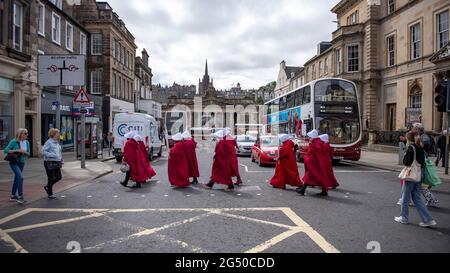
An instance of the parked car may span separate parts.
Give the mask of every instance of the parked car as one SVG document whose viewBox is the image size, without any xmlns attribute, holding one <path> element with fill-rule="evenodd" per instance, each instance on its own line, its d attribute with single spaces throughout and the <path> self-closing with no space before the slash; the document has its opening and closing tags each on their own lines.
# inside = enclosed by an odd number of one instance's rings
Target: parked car
<svg viewBox="0 0 450 273">
<path fill-rule="evenodd" d="M 252 162 L 257 162 L 259 166 L 266 165 L 275 165 L 279 155 L 279 140 L 277 136 L 260 136 L 255 143 L 252 148 L 252 152 L 251 156 Z"/>
<path fill-rule="evenodd" d="M 252 136 L 246 135 L 238 135 L 236 138 L 237 143 L 238 147 L 236 148 L 236 152 L 238 156 L 241 155 L 246 155 L 248 156 L 252 154 L 252 148 L 253 146 L 256 142 L 256 138 Z"/>
</svg>

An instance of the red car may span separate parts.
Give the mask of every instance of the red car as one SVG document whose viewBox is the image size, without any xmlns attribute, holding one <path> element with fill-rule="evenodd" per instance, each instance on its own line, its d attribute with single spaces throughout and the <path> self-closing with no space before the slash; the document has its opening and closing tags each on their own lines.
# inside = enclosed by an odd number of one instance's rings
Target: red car
<svg viewBox="0 0 450 273">
<path fill-rule="evenodd" d="M 275 165 L 278 158 L 279 152 L 279 140 L 277 136 L 260 136 L 252 148 L 252 155 L 251 153 L 252 162 L 257 162 L 259 166 L 266 165 Z"/>
</svg>

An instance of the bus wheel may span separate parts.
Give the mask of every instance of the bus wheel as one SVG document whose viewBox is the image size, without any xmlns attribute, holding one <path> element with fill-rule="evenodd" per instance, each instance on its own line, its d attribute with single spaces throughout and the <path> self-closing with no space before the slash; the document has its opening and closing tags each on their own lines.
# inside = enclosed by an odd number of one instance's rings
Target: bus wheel
<svg viewBox="0 0 450 273">
<path fill-rule="evenodd" d="M 117 164 L 118 163 L 122 163 L 122 161 L 123 157 L 121 156 L 117 156 L 115 157 L 116 159 Z"/>
<path fill-rule="evenodd" d="M 153 161 L 153 148 L 151 148 L 150 151 L 149 156 L 149 160 L 152 161 Z"/>
<path fill-rule="evenodd" d="M 159 158 L 160 157 L 162 156 L 162 151 L 163 149 L 161 145 L 159 153 L 157 154 Z"/>
</svg>

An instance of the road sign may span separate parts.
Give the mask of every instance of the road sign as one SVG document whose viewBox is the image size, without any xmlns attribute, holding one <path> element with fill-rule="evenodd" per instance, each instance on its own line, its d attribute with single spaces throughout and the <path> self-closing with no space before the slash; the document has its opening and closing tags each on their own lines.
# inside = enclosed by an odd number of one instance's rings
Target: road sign
<svg viewBox="0 0 450 273">
<path fill-rule="evenodd" d="M 80 89 L 76 94 L 74 97 L 74 103 L 87 104 L 89 105 L 90 101 L 90 100 L 87 93 L 84 89 L 85 88 L 80 88 Z"/>
<path fill-rule="evenodd" d="M 38 84 L 41 86 L 80 86 L 85 85 L 85 66 L 86 60 L 84 55 L 38 55 Z"/>
</svg>

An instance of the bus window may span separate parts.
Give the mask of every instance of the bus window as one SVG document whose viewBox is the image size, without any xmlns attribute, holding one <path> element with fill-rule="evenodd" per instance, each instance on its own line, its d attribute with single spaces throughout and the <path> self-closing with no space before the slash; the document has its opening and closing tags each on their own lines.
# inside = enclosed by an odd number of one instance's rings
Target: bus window
<svg viewBox="0 0 450 273">
<path fill-rule="evenodd" d="M 280 102 L 279 106 L 280 104 L 279 108 L 280 106 L 280 111 L 283 111 L 287 109 L 286 106 L 287 108 L 287 103 L 286 96 L 285 96 L 281 98 L 280 97 Z"/>
<path fill-rule="evenodd" d="M 306 86 L 304 89 L 304 95 L 303 104 L 307 104 L 311 102 L 311 90 L 310 86 Z"/>
<path fill-rule="evenodd" d="M 302 105 L 303 104 L 304 88 L 301 89 L 295 92 L 295 105 L 298 106 Z"/>
<path fill-rule="evenodd" d="M 338 102 L 342 101 L 349 102 L 356 102 L 357 100 L 356 91 L 354 87 L 351 83 L 343 81 L 335 80 L 323 80 L 316 83 L 315 88 L 315 100 L 318 102 Z"/>
<path fill-rule="evenodd" d="M 288 109 L 292 108 L 296 106 L 295 103 L 295 95 L 296 94 L 292 93 L 288 95 L 287 98 L 287 109 Z"/>
</svg>

